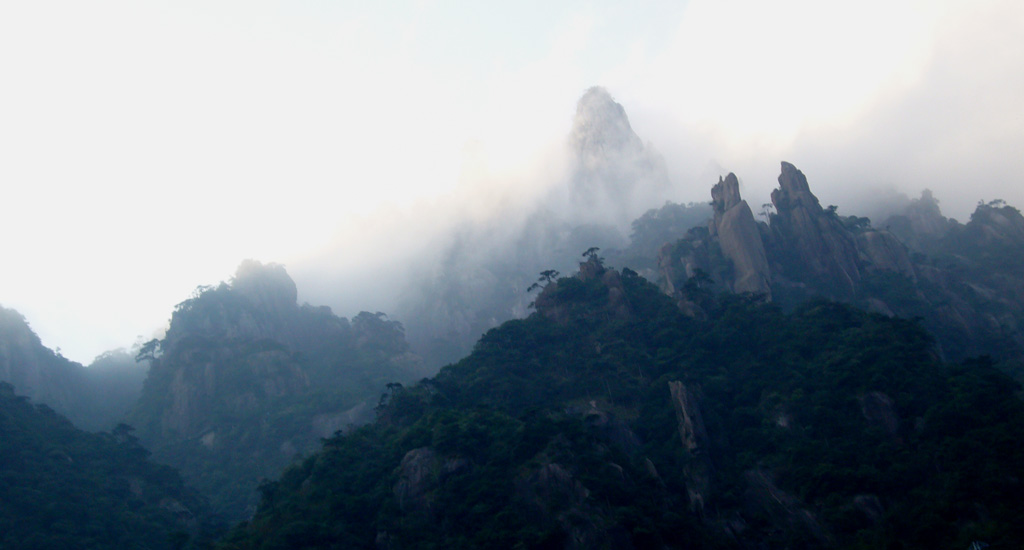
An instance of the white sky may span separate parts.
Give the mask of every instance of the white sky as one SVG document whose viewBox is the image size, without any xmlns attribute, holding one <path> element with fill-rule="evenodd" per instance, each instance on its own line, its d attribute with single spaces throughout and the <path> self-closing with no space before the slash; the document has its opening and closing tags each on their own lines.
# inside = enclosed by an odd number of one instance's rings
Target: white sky
<svg viewBox="0 0 1024 550">
<path fill-rule="evenodd" d="M 751 205 L 766 202 L 783 159 L 803 169 L 823 203 L 850 204 L 866 186 L 894 185 L 911 196 L 930 186 L 949 214 L 963 221 L 977 200 L 999 198 L 1024 208 L 1024 3 L 1016 1 L 815 1 L 697 0 L 690 2 L 432 2 L 252 1 L 34 0 L 0 2 L 0 304 L 20 310 L 47 345 L 80 362 L 153 333 L 195 286 L 227 279 L 244 257 L 293 264 L 346 256 L 335 248 L 345 235 L 379 246 L 362 228 L 422 204 L 477 202 L 499 181 L 521 186 L 545 179 L 534 171 L 567 134 L 578 97 L 591 85 L 603 85 L 624 105 L 637 133 L 665 156 L 676 188 L 672 200 L 705 200 L 720 171 L 737 172 Z"/>
</svg>

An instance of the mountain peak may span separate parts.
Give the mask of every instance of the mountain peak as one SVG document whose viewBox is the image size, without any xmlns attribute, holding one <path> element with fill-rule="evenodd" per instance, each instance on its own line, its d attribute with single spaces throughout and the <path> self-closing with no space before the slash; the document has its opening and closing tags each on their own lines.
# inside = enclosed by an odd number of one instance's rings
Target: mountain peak
<svg viewBox="0 0 1024 550">
<path fill-rule="evenodd" d="M 628 153 L 635 154 L 644 150 L 640 138 L 633 132 L 623 106 L 615 101 L 606 89 L 596 86 L 587 90 L 578 102 L 570 139 L 573 150 L 584 163 L 599 155 L 610 153 Z"/>
<path fill-rule="evenodd" d="M 603 87 L 592 87 L 579 99 L 568 146 L 576 164 L 570 184 L 570 199 L 577 211 L 586 215 L 601 211 L 605 224 L 610 213 L 616 224 L 624 227 L 641 212 L 652 206 L 661 198 L 668 184 L 667 171 L 661 156 L 647 148 L 631 127 L 624 108 Z"/>
<path fill-rule="evenodd" d="M 246 259 L 239 266 L 231 283 L 231 288 L 256 303 L 273 310 L 284 310 L 295 306 L 297 302 L 297 287 L 282 265 L 274 263 L 263 264 L 257 260 Z"/>
</svg>

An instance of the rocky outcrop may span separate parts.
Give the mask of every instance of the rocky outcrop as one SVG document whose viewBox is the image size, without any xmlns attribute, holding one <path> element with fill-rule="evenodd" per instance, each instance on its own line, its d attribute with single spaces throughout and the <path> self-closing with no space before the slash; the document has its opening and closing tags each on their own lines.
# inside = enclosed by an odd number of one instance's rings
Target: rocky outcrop
<svg viewBox="0 0 1024 550">
<path fill-rule="evenodd" d="M 787 527 L 790 532 L 814 544 L 810 547 L 826 548 L 834 545 L 834 540 L 815 515 L 809 510 L 794 496 L 779 488 L 770 472 L 758 468 L 747 471 L 744 476 L 747 483 L 747 490 L 745 494 L 747 507 L 753 512 L 767 514 L 773 524 Z"/>
<path fill-rule="evenodd" d="M 240 264 L 230 285 L 237 293 L 249 299 L 257 308 L 267 311 L 286 311 L 295 307 L 297 302 L 297 287 L 282 265 L 270 263 L 265 265 L 255 260 L 247 259 Z"/>
<path fill-rule="evenodd" d="M 195 438 L 217 428 L 219 414 L 227 412 L 236 418 L 256 414 L 270 401 L 285 396 L 297 395 L 309 389 L 310 381 L 308 376 L 285 350 L 267 350 L 253 349 L 248 353 L 241 353 L 226 347 L 221 347 L 200 358 L 189 362 L 187 367 L 173 371 L 173 378 L 167 389 L 168 406 L 162 412 L 160 422 L 162 437 L 183 438 Z M 244 362 L 248 367 L 241 372 L 220 368 L 223 363 Z"/>
<path fill-rule="evenodd" d="M 734 292 L 747 292 L 763 294 L 770 298 L 771 293 L 770 282 L 771 276 L 767 259 L 761 236 L 751 210 L 746 202 L 740 198 L 738 179 L 731 172 L 725 179 L 721 179 L 712 189 L 714 217 L 712 227 L 712 236 L 716 236 L 723 255 L 732 262 L 733 274 L 730 286 Z"/>
<path fill-rule="evenodd" d="M 890 232 L 877 230 L 867 230 L 856 235 L 855 243 L 863 263 L 869 271 L 889 271 L 898 273 L 912 281 L 916 281 L 917 275 L 906 246 Z"/>
<path fill-rule="evenodd" d="M 707 433 L 701 412 L 697 395 L 680 381 L 670 381 L 668 385 L 676 414 L 679 433 L 684 446 L 692 458 L 684 468 L 684 472 L 691 511 L 702 513 L 711 483 L 711 465 L 707 452 Z"/>
<path fill-rule="evenodd" d="M 745 201 L 740 197 L 737 178 L 731 173 L 712 188 L 713 219 L 705 226 L 692 227 L 682 239 L 661 246 L 656 266 L 662 290 L 675 297 L 680 308 L 691 317 L 702 318 L 715 303 L 714 295 L 723 290 L 756 293 L 790 306 L 817 295 L 852 303 L 888 316 L 922 317 L 950 359 L 985 353 L 1004 358 L 1024 357 L 1024 228 L 1024 218 L 1018 210 L 998 200 L 980 204 L 966 226 L 942 216 L 934 197 L 927 190 L 901 214 L 888 219 L 884 230 L 872 226 L 870 219 L 838 215 L 836 207 L 822 208 L 803 174 L 790 163 L 783 162 L 772 202 L 776 211 L 768 217 L 771 225 L 755 222 Z"/>
<path fill-rule="evenodd" d="M 811 192 L 805 176 L 790 163 L 782 162 L 782 170 L 778 179 L 780 187 L 772 192 L 771 199 L 776 211 L 771 217 L 771 228 L 777 256 L 787 278 L 796 280 L 812 278 L 822 286 L 831 287 L 836 294 L 848 298 L 854 296 L 861 277 L 858 261 L 858 251 L 852 234 L 844 228 L 833 210 L 823 210 L 818 200 Z"/>
<path fill-rule="evenodd" d="M 612 317 L 620 319 L 629 319 L 632 315 L 632 309 L 626 297 L 621 275 L 617 270 L 605 268 L 602 258 L 593 253 L 587 261 L 579 263 L 579 273 L 570 280 L 550 281 L 539 293 L 534 303 L 537 312 L 554 321 L 561 323 L 566 322 L 575 315 L 582 314 L 589 316 L 599 315 L 603 317 Z M 599 287 L 604 289 L 602 303 L 596 308 L 594 303 L 580 304 L 579 298 L 588 296 L 595 297 L 600 294 L 585 291 L 581 293 L 576 291 L 581 283 L 592 288 Z"/>
<path fill-rule="evenodd" d="M 859 396 L 858 401 L 860 405 L 861 413 L 865 420 L 872 426 L 879 427 L 895 440 L 899 440 L 899 418 L 895 410 L 895 403 L 892 398 L 881 392 L 874 391 Z"/>
<path fill-rule="evenodd" d="M 446 477 L 468 468 L 470 464 L 468 460 L 457 456 L 444 458 L 429 447 L 421 447 L 410 451 L 405 454 L 396 472 L 398 478 L 392 490 L 400 510 L 404 512 L 431 512 L 433 493 Z"/>
<path fill-rule="evenodd" d="M 664 290 L 670 294 L 676 294 L 685 282 L 701 274 L 707 275 L 711 281 L 731 291 L 755 293 L 771 299 L 771 283 L 772 275 L 765 248 L 761 231 L 747 203 L 740 196 L 738 179 L 731 172 L 711 189 L 713 217 L 705 227 L 695 227 L 689 230 L 684 238 L 674 243 L 666 243 L 659 252 L 658 264 Z"/>
<path fill-rule="evenodd" d="M 958 225 L 957 221 L 949 219 L 942 215 L 938 201 L 930 190 L 924 189 L 919 198 L 912 200 L 902 213 L 891 216 L 879 225 L 894 233 L 906 246 L 918 251 L 933 253 L 941 248 L 940 243 L 950 231 Z"/>
<path fill-rule="evenodd" d="M 997 200 L 986 204 L 979 204 L 965 228 L 966 237 L 974 246 L 983 247 L 1019 247 L 1024 245 L 1024 219 L 1019 210 L 1001 201 Z"/>
</svg>

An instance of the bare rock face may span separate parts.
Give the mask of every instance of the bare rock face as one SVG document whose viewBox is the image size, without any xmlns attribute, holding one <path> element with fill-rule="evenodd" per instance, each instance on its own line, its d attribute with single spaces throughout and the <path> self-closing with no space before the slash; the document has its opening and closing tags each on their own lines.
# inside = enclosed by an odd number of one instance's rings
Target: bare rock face
<svg viewBox="0 0 1024 550">
<path fill-rule="evenodd" d="M 706 454 L 707 434 L 696 394 L 680 381 L 670 381 L 668 384 L 676 414 L 680 436 L 687 451 L 694 459 L 687 464 L 684 473 L 691 510 L 699 513 L 703 511 L 705 498 L 710 490 L 711 478 L 711 465 Z"/>
<path fill-rule="evenodd" d="M 410 450 L 403 458 L 398 470 L 398 480 L 393 489 L 396 498 L 400 509 L 404 511 L 417 510 L 429 510 L 430 506 L 429 491 L 436 483 L 439 459 L 437 455 L 429 446 Z"/>
<path fill-rule="evenodd" d="M 734 292 L 762 293 L 770 297 L 771 292 L 770 283 L 771 274 L 761 236 L 751 210 L 746 202 L 740 198 L 738 179 L 731 172 L 724 180 L 720 180 L 712 189 L 714 216 L 713 234 L 717 235 L 722 254 L 733 263 L 733 279 L 730 286 Z"/>
<path fill-rule="evenodd" d="M 880 392 L 874 391 L 858 396 L 858 401 L 860 405 L 862 415 L 871 425 L 880 427 L 882 429 L 894 439 L 899 439 L 899 418 L 895 411 L 895 403 L 892 398 L 885 394 Z"/>
<path fill-rule="evenodd" d="M 682 283 L 697 276 L 701 272 L 709 275 L 713 281 L 735 292 L 747 292 L 761 294 L 770 300 L 772 275 L 765 248 L 762 233 L 747 203 L 740 196 L 738 179 L 731 173 L 719 182 L 711 189 L 713 218 L 706 227 L 696 227 L 689 230 L 684 238 L 674 243 L 664 245 L 659 252 L 659 269 L 663 277 L 662 284 L 664 291 L 674 295 Z"/>
<path fill-rule="evenodd" d="M 856 245 L 863 259 L 871 270 L 885 270 L 899 273 L 912 281 L 917 281 L 916 273 L 906 246 L 889 231 L 871 230 L 856 235 Z"/>
<path fill-rule="evenodd" d="M 746 499 L 748 507 L 758 509 L 767 514 L 775 524 L 788 526 L 794 533 L 799 533 L 804 538 L 815 543 L 814 547 L 826 548 L 834 546 L 834 540 L 817 518 L 798 498 L 780 489 L 776 484 L 771 472 L 758 468 L 747 471 L 744 476 L 747 483 Z"/>
<path fill-rule="evenodd" d="M 842 298 L 854 295 L 861 276 L 857 261 L 858 251 L 852 234 L 846 230 L 833 212 L 826 212 L 810 190 L 805 176 L 790 163 L 782 162 L 782 170 L 778 180 L 781 188 L 772 191 L 771 198 L 777 212 L 771 216 L 771 229 L 774 237 L 789 257 L 783 259 L 791 270 L 802 271 L 819 280 L 828 283 Z"/>
<path fill-rule="evenodd" d="M 255 413 L 270 400 L 283 396 L 296 394 L 308 389 L 310 382 L 306 373 L 293 361 L 288 353 L 282 350 L 256 350 L 240 357 L 226 348 L 214 349 L 201 361 L 191 361 L 184 367 L 174 371 L 172 380 L 168 387 L 168 407 L 162 412 L 160 426 L 164 437 L 196 438 L 211 429 L 210 420 L 215 409 L 227 407 L 235 414 L 243 416 Z M 249 367 L 241 378 L 235 373 L 230 377 L 220 365 L 230 361 L 245 361 Z"/>
</svg>

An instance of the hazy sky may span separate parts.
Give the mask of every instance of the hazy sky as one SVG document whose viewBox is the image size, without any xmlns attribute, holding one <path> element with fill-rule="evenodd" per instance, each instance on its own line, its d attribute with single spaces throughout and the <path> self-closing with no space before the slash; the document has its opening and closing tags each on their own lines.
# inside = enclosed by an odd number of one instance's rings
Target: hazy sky
<svg viewBox="0 0 1024 550">
<path fill-rule="evenodd" d="M 999 198 L 1024 207 L 1024 2 L 873 1 L 511 2 L 182 1 L 30 1 L 0 2 L 0 304 L 20 310 L 47 345 L 80 362 L 153 333 L 195 286 L 227 279 L 244 257 L 309 267 L 321 259 L 373 266 L 365 251 L 414 245 L 380 229 L 418 209 L 437 213 L 440 228 L 465 205 L 485 205 L 503 189 L 532 188 L 551 180 L 552 154 L 564 143 L 579 96 L 591 85 L 603 85 L 624 106 L 637 133 L 665 156 L 675 187 L 670 200 L 705 200 L 720 171 L 735 171 L 751 204 L 766 202 L 783 159 L 802 168 L 824 204 L 839 203 L 841 213 L 877 186 L 893 186 L 911 195 L 932 187 L 947 213 L 964 221 L 977 200 Z"/>
</svg>

